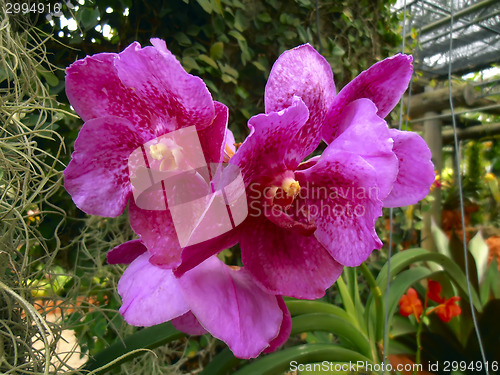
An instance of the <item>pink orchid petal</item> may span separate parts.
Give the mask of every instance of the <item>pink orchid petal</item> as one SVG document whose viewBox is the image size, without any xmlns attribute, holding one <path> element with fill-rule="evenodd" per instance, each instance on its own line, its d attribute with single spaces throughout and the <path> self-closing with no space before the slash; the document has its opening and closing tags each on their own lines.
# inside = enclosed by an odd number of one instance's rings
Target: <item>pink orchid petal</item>
<svg viewBox="0 0 500 375">
<path fill-rule="evenodd" d="M 302 136 L 298 138 L 300 142 L 311 137 L 320 140 L 321 129 L 324 119 L 331 106 L 336 93 L 332 70 L 328 62 L 310 44 L 305 44 L 282 53 L 273 66 L 265 90 L 265 113 L 278 112 L 292 105 L 294 95 L 300 97 L 306 105 L 310 114 L 307 124 L 301 131 Z M 305 142 L 306 156 L 315 149 L 314 142 Z"/>
<path fill-rule="evenodd" d="M 360 74 L 342 89 L 335 98 L 329 112 L 326 117 L 325 124 L 323 127 L 323 137 L 327 143 L 332 142 L 340 133 L 338 128 L 344 107 L 354 100 L 362 98 L 367 98 L 374 102 L 378 109 L 377 115 L 384 119 L 399 101 L 402 95 L 406 90 L 412 74 L 412 56 L 398 54 L 379 62 Z"/>
<path fill-rule="evenodd" d="M 434 165 L 431 160 L 432 155 L 425 141 L 417 134 L 413 132 L 391 129 L 390 133 L 394 141 L 394 145 L 393 149 L 399 161 L 399 171 L 397 178 L 389 195 L 383 201 L 384 207 L 399 207 L 414 204 L 424 198 L 429 192 L 431 186 L 435 179 Z"/>
<path fill-rule="evenodd" d="M 304 140 L 300 134 L 300 130 L 304 127 L 309 115 L 307 107 L 300 98 L 295 97 L 291 106 L 278 113 L 260 114 L 251 118 L 249 122 L 251 133 L 242 144 L 229 162 L 240 167 L 242 174 L 247 185 L 259 178 L 266 178 L 273 177 L 287 170 L 294 170 L 297 166 L 309 152 L 304 152 L 302 141 L 312 142 L 315 149 L 317 145 L 316 140 L 311 138 Z"/>
<path fill-rule="evenodd" d="M 265 353 L 270 353 L 274 351 L 285 343 L 286 343 L 290 335 L 292 327 L 292 322 L 290 313 L 282 297 L 281 296 L 277 296 L 278 303 L 283 313 L 283 319 L 278 336 L 271 341 L 270 346 L 263 351 Z"/>
<path fill-rule="evenodd" d="M 165 268 L 175 268 L 180 262 L 182 249 L 180 246 L 176 232 L 169 209 L 155 211 L 151 210 L 145 210 L 138 207 L 132 199 L 129 205 L 130 224 L 134 232 L 138 234 L 152 256 L 150 260 L 152 264 L 159 265 Z M 160 199 L 164 201 L 162 191 L 150 192 L 150 199 Z"/>
<path fill-rule="evenodd" d="M 231 151 L 236 152 L 236 148 L 235 144 L 236 144 L 235 138 L 233 133 L 230 129 L 226 129 L 226 133 L 225 144 L 229 147 Z"/>
<path fill-rule="evenodd" d="M 185 298 L 194 314 L 203 327 L 215 337 L 225 342 L 236 356 L 240 358 L 256 358 L 278 334 L 283 320 L 283 313 L 275 296 L 266 293 L 256 286 L 251 277 L 244 269 L 233 270 L 215 257 L 211 257 L 194 269 L 184 274 L 179 280 Z"/>
<path fill-rule="evenodd" d="M 136 42 L 127 47 L 114 61 L 117 72 L 120 79 L 126 87 L 131 87 L 140 98 L 147 102 L 149 107 L 156 115 L 157 127 L 172 130 L 194 125 L 199 131 L 211 124 L 215 113 L 212 98 L 204 83 L 200 78 L 188 74 L 166 47 L 165 42 L 159 39 L 152 39 L 153 47 L 142 47 Z"/>
<path fill-rule="evenodd" d="M 136 239 L 124 243 L 115 247 L 106 254 L 107 262 L 109 264 L 129 264 L 133 261 L 139 256 L 147 251 L 147 249 L 140 239 Z"/>
<path fill-rule="evenodd" d="M 375 231 L 375 222 L 382 213 L 382 203 L 378 198 L 377 171 L 360 156 L 355 154 L 337 150 L 333 142 L 324 152 L 321 159 L 311 168 L 295 173 L 304 189 L 301 193 L 306 199 L 310 217 L 317 227 L 315 236 L 337 262 L 346 266 L 357 266 L 367 259 L 372 250 L 381 248 L 382 244 Z M 327 187 L 322 190 L 313 191 L 317 187 Z"/>
<path fill-rule="evenodd" d="M 189 308 L 185 301 L 177 279 L 174 276 L 171 270 L 165 269 L 152 265 L 149 261 L 150 254 L 144 253 L 132 262 L 125 271 L 118 284 L 118 291 L 123 301 L 120 311 L 127 323 L 137 326 L 151 326 L 165 322 L 182 315 L 189 311 Z"/>
<path fill-rule="evenodd" d="M 227 249 L 237 244 L 237 229 L 235 229 L 201 243 L 189 246 L 182 250 L 181 259 L 182 261 L 178 267 L 174 270 L 174 274 L 178 277 L 180 277 L 186 272 L 192 269 L 210 257 L 217 254 L 223 250 Z"/>
<path fill-rule="evenodd" d="M 343 267 L 333 259 L 324 247 L 318 242 L 314 236 L 304 236 L 294 232 L 280 228 L 263 217 L 257 218 L 248 218 L 245 223 L 245 227 L 241 229 L 240 242 L 243 264 L 265 290 L 276 295 L 285 295 L 303 299 L 313 299 L 320 298 L 325 294 L 325 290 L 331 286 L 342 272 Z"/>
<path fill-rule="evenodd" d="M 215 108 L 215 117 L 211 125 L 199 131 L 198 134 L 207 164 L 212 163 L 221 163 L 223 158 L 225 144 L 224 142 L 226 137 L 228 120 L 228 108 L 224 105 L 218 102 L 214 102 Z"/>
<path fill-rule="evenodd" d="M 201 325 L 197 319 L 191 311 L 189 311 L 183 315 L 174 319 L 171 321 L 174 327 L 178 330 L 187 334 L 192 335 L 202 335 L 208 332 L 201 326 Z"/>
<path fill-rule="evenodd" d="M 116 217 L 122 213 L 131 194 L 131 188 L 128 176 L 128 158 L 131 153 L 144 142 L 147 135 L 137 131 L 131 123 L 125 119 L 114 117 L 104 117 L 87 121 L 82 128 L 75 143 L 75 149 L 71 161 L 64 172 L 65 180 L 65 187 L 78 208 L 89 214 L 110 217 Z"/>
<path fill-rule="evenodd" d="M 383 199 L 389 194 L 398 173 L 398 161 L 396 156 L 393 151 L 393 141 L 386 122 L 376 114 L 378 108 L 368 99 L 358 99 L 347 105 L 342 113 L 342 117 L 339 123 L 339 128 L 342 134 L 332 142 L 332 148 L 349 152 L 362 156 L 370 165 L 372 165 L 377 173 L 377 183 L 379 190 L 379 198 Z"/>
</svg>

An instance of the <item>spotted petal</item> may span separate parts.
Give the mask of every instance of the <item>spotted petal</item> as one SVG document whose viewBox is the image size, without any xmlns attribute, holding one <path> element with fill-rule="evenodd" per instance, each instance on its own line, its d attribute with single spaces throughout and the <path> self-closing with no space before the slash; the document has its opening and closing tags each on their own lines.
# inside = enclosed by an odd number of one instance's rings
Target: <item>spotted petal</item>
<svg viewBox="0 0 500 375">
<path fill-rule="evenodd" d="M 320 140 L 321 129 L 324 119 L 332 103 L 336 93 L 332 70 L 328 62 L 309 44 L 305 44 L 284 52 L 277 60 L 273 66 L 265 90 L 265 113 L 278 112 L 292 105 L 294 95 L 300 97 L 306 105 L 310 114 L 307 125 L 300 131 L 302 136 L 296 141 L 303 143 L 306 155 L 314 151 L 314 142 L 303 141 L 313 136 Z"/>
<path fill-rule="evenodd" d="M 300 98 L 294 97 L 291 106 L 279 112 L 274 112 L 267 114 L 260 114 L 251 118 L 249 122 L 251 132 L 230 161 L 240 167 L 246 186 L 252 182 L 264 178 L 271 178 L 287 170 L 294 170 L 297 166 L 309 152 L 303 146 L 304 142 L 316 149 L 318 142 L 314 136 L 304 138 L 300 131 L 305 125 L 309 115 L 307 107 Z"/>
<path fill-rule="evenodd" d="M 66 189 L 69 193 L 77 207 L 89 214 L 111 217 L 119 216 L 123 211 L 131 194 L 131 188 L 128 176 L 128 158 L 132 151 L 141 145 L 150 136 L 145 132 L 138 132 L 128 120 L 116 117 L 103 117 L 87 121 L 82 128 L 75 143 L 75 149 L 71 161 L 64 172 Z"/>
<path fill-rule="evenodd" d="M 335 149 L 335 141 L 324 152 L 320 160 L 311 168 L 296 173 L 302 186 L 310 191 L 301 192 L 306 198 L 309 215 L 317 227 L 315 236 L 337 262 L 346 266 L 357 266 L 367 259 L 372 250 L 381 248 L 382 244 L 375 231 L 375 222 L 382 213 L 382 203 L 378 197 L 377 173 L 373 167 L 365 160 L 361 156 Z M 326 187 L 326 189 L 314 191 L 316 187 Z"/>
<path fill-rule="evenodd" d="M 357 99 L 364 98 L 370 99 L 377 106 L 378 110 L 377 114 L 382 118 L 386 117 L 387 115 L 399 101 L 402 95 L 406 90 L 412 74 L 412 57 L 407 55 L 399 54 L 379 62 L 360 74 L 342 89 L 335 98 L 326 118 L 323 128 L 323 137 L 328 144 L 333 141 L 340 133 L 338 127 L 342 117 L 345 106 Z"/>
<path fill-rule="evenodd" d="M 246 269 L 250 272 L 263 288 L 270 293 L 304 299 L 315 299 L 323 296 L 326 289 L 330 287 L 342 272 L 343 267 L 330 256 L 327 251 L 316 239 L 313 235 L 305 236 L 295 232 L 280 228 L 263 217 L 255 218 L 249 217 L 245 223 L 245 227 L 241 229 L 240 242 L 242 254 L 242 261 Z"/>
<path fill-rule="evenodd" d="M 195 125 L 200 130 L 210 125 L 215 113 L 211 95 L 201 79 L 187 73 L 176 59 L 166 47 L 165 42 L 159 39 L 152 39 L 153 48 L 149 46 L 141 48 L 140 44 L 136 42 L 127 47 L 114 61 L 118 76 L 124 85 L 133 89 L 137 96 L 147 101 L 149 106 L 157 115 L 158 126 L 174 130 L 184 127 Z"/>
</svg>

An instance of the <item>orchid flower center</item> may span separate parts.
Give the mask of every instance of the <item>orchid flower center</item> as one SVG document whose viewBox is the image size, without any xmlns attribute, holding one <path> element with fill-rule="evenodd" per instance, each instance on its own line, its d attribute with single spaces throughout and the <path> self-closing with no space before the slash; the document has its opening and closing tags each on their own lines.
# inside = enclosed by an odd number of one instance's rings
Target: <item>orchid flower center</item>
<svg viewBox="0 0 500 375">
<path fill-rule="evenodd" d="M 151 157 L 155 160 L 161 161 L 159 169 L 162 171 L 167 171 L 174 170 L 178 168 L 178 159 L 180 156 L 182 149 L 181 147 L 177 146 L 170 147 L 164 143 L 159 143 L 152 145 L 150 145 L 149 150 Z"/>
<path fill-rule="evenodd" d="M 288 198 L 295 198 L 299 193 L 301 188 L 299 182 L 291 178 L 285 178 L 282 183 L 281 187 L 286 194 Z"/>
<path fill-rule="evenodd" d="M 290 177 L 286 177 L 280 182 L 274 184 L 270 187 L 266 195 L 266 199 L 271 206 L 278 206 L 285 210 L 289 208 L 299 193 L 301 188 L 299 182 L 294 179 Z"/>
</svg>

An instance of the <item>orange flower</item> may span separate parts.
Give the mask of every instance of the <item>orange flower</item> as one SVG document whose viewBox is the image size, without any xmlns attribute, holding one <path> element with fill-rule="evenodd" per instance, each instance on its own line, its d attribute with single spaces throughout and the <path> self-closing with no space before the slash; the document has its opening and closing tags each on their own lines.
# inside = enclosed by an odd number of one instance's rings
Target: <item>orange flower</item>
<svg viewBox="0 0 500 375">
<path fill-rule="evenodd" d="M 441 294 L 441 290 L 442 288 L 439 282 L 433 280 L 429 280 L 428 282 L 428 286 L 427 297 L 433 301 L 438 303 L 442 303 L 446 300 L 439 294 Z"/>
<path fill-rule="evenodd" d="M 458 302 L 461 298 L 457 296 L 454 296 L 440 304 L 434 309 L 433 309 L 441 320 L 446 323 L 450 321 L 453 317 L 461 314 L 461 308 L 454 302 Z"/>
<path fill-rule="evenodd" d="M 418 322 L 423 310 L 422 303 L 417 294 L 416 290 L 412 288 L 409 288 L 407 294 L 402 296 L 399 302 L 400 310 L 400 314 L 407 317 L 413 314 Z"/>
</svg>

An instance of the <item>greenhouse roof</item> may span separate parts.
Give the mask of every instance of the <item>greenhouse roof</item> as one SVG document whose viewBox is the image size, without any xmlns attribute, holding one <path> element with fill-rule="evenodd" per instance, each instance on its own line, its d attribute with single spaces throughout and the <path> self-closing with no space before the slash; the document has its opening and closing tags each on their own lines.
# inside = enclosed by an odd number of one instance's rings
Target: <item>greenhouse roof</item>
<svg viewBox="0 0 500 375">
<path fill-rule="evenodd" d="M 417 69 L 428 76 L 446 76 L 448 72 L 448 67 L 450 47 L 450 30 L 453 19 L 452 68 L 452 74 L 459 75 L 488 68 L 495 63 L 500 63 L 500 0 L 398 0 L 396 10 L 402 12 L 406 9 L 406 36 L 410 35 L 410 31 L 413 27 L 418 33 L 418 42 L 420 47 L 415 54 L 415 64 Z"/>
</svg>

